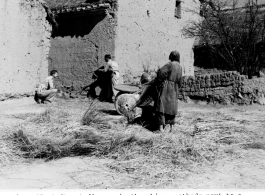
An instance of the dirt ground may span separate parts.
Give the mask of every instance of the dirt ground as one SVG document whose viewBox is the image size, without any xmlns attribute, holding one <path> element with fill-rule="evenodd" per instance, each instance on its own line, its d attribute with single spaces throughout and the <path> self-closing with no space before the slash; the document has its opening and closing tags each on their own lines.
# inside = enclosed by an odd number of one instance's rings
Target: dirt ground
<svg viewBox="0 0 265 195">
<path fill-rule="evenodd" d="M 197 169 L 197 171 L 193 171 L 185 177 L 180 177 L 179 179 L 167 181 L 167 185 L 157 182 L 156 183 L 140 182 L 133 174 L 117 172 L 107 166 L 114 160 L 92 157 L 69 157 L 46 162 L 42 160 L 37 160 L 31 161 L 23 160 L 23 164 L 19 161 L 6 166 L 0 169 L 0 188 L 3 189 L 102 189 L 114 188 L 118 189 L 131 188 L 169 188 L 204 189 L 249 189 L 260 189 L 265 188 L 265 144 L 260 147 L 241 149 L 232 152 L 237 154 L 234 157 L 220 160 L 216 160 L 214 164 Z M 260 143 L 265 143 L 265 116 L 265 106 L 216 106 L 206 105 L 203 101 L 196 104 L 188 104 L 181 102 L 179 108 L 183 121 L 176 127 L 181 129 L 186 120 L 195 119 L 197 128 L 202 128 L 223 126 L 237 126 L 241 128 L 245 128 L 259 138 Z M 17 117 L 17 114 L 30 113 L 43 113 L 48 105 L 37 105 L 30 97 L 17 100 L 9 100 L 4 102 L 0 102 L 0 132 L 12 125 L 21 123 L 21 119 Z M 121 116 L 109 116 L 109 120 L 118 120 Z M 108 107 L 114 110 L 113 105 L 109 104 Z"/>
</svg>

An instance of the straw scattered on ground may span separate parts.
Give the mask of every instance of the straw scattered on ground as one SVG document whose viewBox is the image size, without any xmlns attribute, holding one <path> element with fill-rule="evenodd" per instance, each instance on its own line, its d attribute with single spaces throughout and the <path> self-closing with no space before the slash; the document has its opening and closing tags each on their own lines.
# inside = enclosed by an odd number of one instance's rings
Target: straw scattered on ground
<svg viewBox="0 0 265 195">
<path fill-rule="evenodd" d="M 265 149 L 264 144 L 262 144 L 254 132 L 247 129 L 245 124 L 249 121 L 243 120 L 239 121 L 233 117 L 217 112 L 196 113 L 186 112 L 182 112 L 178 118 L 177 124 L 172 132 L 166 132 L 159 134 L 155 134 L 138 125 L 127 125 L 125 120 L 112 121 L 111 125 L 109 120 L 104 119 L 105 115 L 99 111 L 103 108 L 90 100 L 84 100 L 81 102 L 70 104 L 67 108 L 64 103 L 59 103 L 54 107 L 48 107 L 45 112 L 37 115 L 22 115 L 16 116 L 25 121 L 19 125 L 11 128 L 6 136 L 5 141 L 1 142 L 0 163 L 4 163 L 8 161 L 4 158 L 10 155 L 19 155 L 30 159 L 41 158 L 48 160 L 71 156 L 87 155 L 115 159 L 108 167 L 116 171 L 132 174 L 143 182 L 147 179 L 152 180 L 158 180 L 162 183 L 179 179 L 184 179 L 189 172 L 199 171 L 198 167 L 204 166 L 210 166 L 214 164 L 216 160 L 237 158 L 240 154 L 240 150 L 252 148 Z"/>
</svg>

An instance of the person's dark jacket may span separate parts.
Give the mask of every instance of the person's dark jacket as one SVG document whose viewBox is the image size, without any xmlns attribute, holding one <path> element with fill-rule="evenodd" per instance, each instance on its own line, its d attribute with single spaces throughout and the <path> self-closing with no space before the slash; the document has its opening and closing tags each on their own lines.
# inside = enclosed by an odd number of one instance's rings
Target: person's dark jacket
<svg viewBox="0 0 265 195">
<path fill-rule="evenodd" d="M 158 70 L 156 80 L 157 96 L 155 100 L 155 111 L 170 115 L 177 115 L 178 107 L 178 97 L 179 89 L 181 86 L 182 73 L 182 69 L 178 61 L 173 61 L 168 63 Z"/>
</svg>

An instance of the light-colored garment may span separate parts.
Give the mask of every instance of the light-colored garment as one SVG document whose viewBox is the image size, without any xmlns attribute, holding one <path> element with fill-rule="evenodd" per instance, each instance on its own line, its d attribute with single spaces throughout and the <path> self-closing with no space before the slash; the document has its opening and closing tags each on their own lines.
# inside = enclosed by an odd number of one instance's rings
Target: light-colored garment
<svg viewBox="0 0 265 195">
<path fill-rule="evenodd" d="M 110 60 L 109 61 L 107 64 L 109 67 L 109 68 L 113 70 L 112 79 L 112 89 L 113 95 L 112 99 L 114 100 L 115 96 L 116 96 L 117 92 L 114 87 L 118 84 L 120 75 L 119 72 L 118 67 L 118 63 L 114 61 Z"/>
<path fill-rule="evenodd" d="M 37 86 L 35 92 L 36 90 L 36 93 L 34 98 L 37 103 L 40 99 L 42 101 L 49 100 L 51 102 L 53 98 L 54 98 L 57 93 L 57 89 L 54 88 L 54 85 L 53 76 L 50 76 L 46 77 L 45 81 Z"/>
<path fill-rule="evenodd" d="M 43 90 L 47 90 L 54 89 L 54 85 L 53 76 L 50 76 L 46 77 L 45 81 L 38 86 L 36 91 L 39 93 L 42 93 Z"/>
<path fill-rule="evenodd" d="M 115 72 L 119 72 L 119 67 L 117 62 L 110 60 L 106 63 L 105 67 L 105 71 L 110 70 L 108 69 L 112 69 L 114 73 Z"/>
<path fill-rule="evenodd" d="M 119 72 L 114 72 L 112 75 L 112 82 L 114 86 L 118 84 L 119 78 L 120 77 Z"/>
<path fill-rule="evenodd" d="M 57 93 L 57 89 L 53 89 L 45 90 L 45 89 L 41 91 L 43 92 L 38 93 L 37 91 L 37 95 L 39 99 L 52 101 L 55 96 Z"/>
<path fill-rule="evenodd" d="M 115 90 L 115 86 L 118 84 L 119 80 L 119 72 L 113 72 L 112 77 L 112 88 L 111 86 L 113 94 L 112 100 L 113 99 L 114 99 L 118 92 L 119 91 Z"/>
<path fill-rule="evenodd" d="M 106 64 L 104 68 L 105 72 L 109 71 L 107 70 L 112 70 L 113 72 L 111 76 L 111 83 L 107 83 L 107 99 L 112 99 L 113 101 L 115 97 L 117 93 L 117 92 L 114 88 L 118 83 L 119 82 L 119 78 L 120 76 L 118 67 L 119 67 L 117 62 L 110 60 L 106 63 Z"/>
</svg>

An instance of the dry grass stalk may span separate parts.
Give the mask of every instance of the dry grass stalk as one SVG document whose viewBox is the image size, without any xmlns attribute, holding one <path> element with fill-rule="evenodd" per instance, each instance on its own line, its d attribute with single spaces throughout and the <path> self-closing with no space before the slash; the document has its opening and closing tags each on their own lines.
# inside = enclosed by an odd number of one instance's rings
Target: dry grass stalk
<svg viewBox="0 0 265 195">
<path fill-rule="evenodd" d="M 96 100 L 91 100 L 91 102 L 90 102 L 88 107 L 82 118 L 82 125 L 86 125 L 88 126 L 94 123 L 98 124 L 103 122 L 103 115 L 102 113 L 98 111 L 97 107 L 98 101 Z"/>
<path fill-rule="evenodd" d="M 19 158 L 22 154 L 22 152 L 21 151 L 16 149 L 14 145 L 13 145 L 11 140 L 7 138 L 10 136 L 10 129 L 4 129 L 0 130 L 5 132 L 1 132 L 0 141 L 0 168 L 7 166 L 8 166 L 13 163 L 14 163 L 22 162 L 23 160 Z"/>
<path fill-rule="evenodd" d="M 219 113 L 200 114 L 200 119 L 197 113 L 190 114 L 188 112 L 181 115 L 175 128 L 171 133 L 154 134 L 140 126 L 132 125 L 125 127 L 118 122 L 109 128 L 105 128 L 99 125 L 104 119 L 100 115 L 95 102 L 88 101 L 74 113 L 66 112 L 64 104 L 57 108 L 53 108 L 40 115 L 29 117 L 23 126 L 15 128 L 14 134 L 10 134 L 9 139 L 12 143 L 12 147 L 21 152 L 26 158 L 37 158 L 54 159 L 68 156 L 87 155 L 93 155 L 105 158 L 111 158 L 116 160 L 108 166 L 117 171 L 133 174 L 136 177 L 142 178 L 142 182 L 146 180 L 155 181 L 159 181 L 159 185 L 168 182 L 168 178 L 173 181 L 184 178 L 189 172 L 197 167 L 206 163 L 208 165 L 213 163 L 218 159 L 234 157 L 237 149 L 249 143 L 256 143 L 255 136 L 244 127 L 244 124 L 236 123 L 232 118 L 228 118 Z M 88 106 L 80 124 L 79 117 L 82 117 L 80 110 Z M 65 125 L 57 121 L 66 121 Z M 261 147 L 261 145 L 255 147 Z"/>
</svg>

